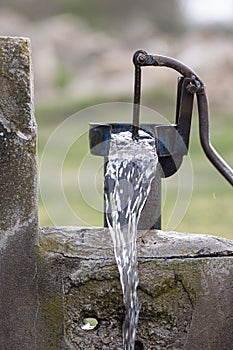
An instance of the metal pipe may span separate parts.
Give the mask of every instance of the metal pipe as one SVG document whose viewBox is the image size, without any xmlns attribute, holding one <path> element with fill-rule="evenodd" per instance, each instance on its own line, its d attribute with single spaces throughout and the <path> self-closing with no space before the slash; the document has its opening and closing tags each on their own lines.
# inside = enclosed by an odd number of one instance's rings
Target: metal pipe
<svg viewBox="0 0 233 350">
<path fill-rule="evenodd" d="M 162 194 L 161 187 L 161 179 L 162 175 L 161 174 L 162 171 L 159 163 L 157 166 L 155 177 L 152 181 L 150 191 L 144 207 L 141 214 L 138 225 L 138 229 L 141 230 L 157 229 L 157 230 L 161 229 L 161 198 Z"/>
<path fill-rule="evenodd" d="M 136 65 L 135 68 L 135 77 L 134 92 L 134 96 L 133 115 L 133 119 L 132 136 L 133 140 L 136 140 L 138 137 L 139 123 L 140 111 L 140 107 L 141 87 L 141 67 L 138 65 Z"/>
<path fill-rule="evenodd" d="M 138 64 L 138 56 L 141 54 L 145 54 L 146 52 L 142 50 L 140 50 L 135 53 L 133 60 L 135 67 L 134 89 L 134 93 L 133 110 L 133 117 L 132 136 L 133 140 L 137 140 L 138 138 L 139 123 L 140 111 L 141 88 L 141 66 L 139 62 Z"/>
</svg>

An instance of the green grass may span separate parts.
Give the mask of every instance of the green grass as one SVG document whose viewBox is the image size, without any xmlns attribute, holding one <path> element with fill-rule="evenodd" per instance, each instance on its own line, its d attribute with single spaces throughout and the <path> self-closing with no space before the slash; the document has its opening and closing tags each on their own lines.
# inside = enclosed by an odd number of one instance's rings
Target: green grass
<svg viewBox="0 0 233 350">
<path fill-rule="evenodd" d="M 103 158 L 89 155 L 88 134 L 84 133 L 73 142 L 69 139 L 73 133 L 79 135 L 80 130 L 88 130 L 88 122 L 95 121 L 88 110 L 75 126 L 76 130 L 62 128 L 58 138 L 44 153 L 44 146 L 53 132 L 62 122 L 68 116 L 74 112 L 95 104 L 105 102 L 111 102 L 111 98 L 107 100 L 102 97 L 96 97 L 82 101 L 58 101 L 57 103 L 37 108 L 37 118 L 39 126 L 39 160 L 45 153 L 48 161 L 43 171 L 43 193 L 44 204 L 40 197 L 39 210 L 40 226 L 57 225 L 103 226 L 103 215 L 102 211 L 103 205 Z M 191 164 L 193 168 L 193 175 L 182 166 L 177 175 L 165 181 L 167 185 L 166 197 L 162 215 L 164 229 L 174 229 L 182 232 L 214 234 L 233 239 L 232 218 L 232 188 L 215 169 L 205 156 L 200 145 L 198 131 L 197 115 L 194 115 L 191 132 L 190 153 Z M 232 141 L 233 119 L 233 113 L 216 113 L 211 114 L 211 127 L 212 143 L 223 157 L 232 165 L 233 161 Z M 166 92 L 157 91 L 156 93 L 165 106 L 162 112 L 166 114 L 175 109 L 170 97 L 166 99 Z M 119 121 L 117 116 L 103 116 L 103 122 Z M 144 103 L 154 108 L 152 94 L 145 98 Z M 65 147 L 67 151 L 58 168 L 59 175 L 56 173 L 57 163 Z M 175 211 L 175 218 L 171 219 L 173 209 L 176 202 L 178 193 L 180 194 L 178 205 Z M 193 180 L 190 205 L 186 199 L 190 194 L 190 185 Z M 131 99 L 127 97 L 117 97 L 123 102 L 127 102 Z M 178 176 L 181 176 L 181 184 L 178 183 Z M 179 225 L 174 226 L 169 220 Z M 52 218 L 46 213 L 46 208 Z"/>
<path fill-rule="evenodd" d="M 73 76 L 73 72 L 66 66 L 63 64 L 59 64 L 55 67 L 54 78 L 54 85 L 62 90 L 63 90 L 68 86 L 71 81 Z"/>
</svg>

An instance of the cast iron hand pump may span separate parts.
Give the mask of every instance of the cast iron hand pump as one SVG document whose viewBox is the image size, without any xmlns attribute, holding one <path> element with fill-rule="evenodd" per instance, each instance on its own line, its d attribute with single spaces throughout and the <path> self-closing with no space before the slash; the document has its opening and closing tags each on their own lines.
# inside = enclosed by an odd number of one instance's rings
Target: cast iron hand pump
<svg viewBox="0 0 233 350">
<path fill-rule="evenodd" d="M 210 143 L 208 101 L 203 83 L 195 72 L 187 66 L 180 62 L 170 57 L 155 55 L 150 55 L 143 50 L 137 50 L 133 57 L 135 68 L 134 102 L 133 109 L 133 124 L 112 123 L 110 124 L 91 124 L 89 136 L 91 153 L 95 155 L 100 155 L 105 157 L 105 171 L 108 160 L 109 145 L 112 133 L 119 133 L 123 131 L 131 131 L 133 139 L 137 142 L 140 127 L 154 137 L 156 150 L 158 157 L 159 166 L 157 166 L 156 174 L 155 178 L 152 182 L 150 192 L 140 218 L 138 228 L 141 229 L 161 229 L 161 179 L 173 175 L 179 168 L 182 163 L 183 157 L 188 154 L 189 141 L 194 95 L 197 97 L 199 120 L 200 139 L 203 148 L 208 158 L 229 183 L 233 186 L 233 171 L 229 165 L 223 160 Z M 163 67 L 171 68 L 182 74 L 178 79 L 176 117 L 175 124 L 139 124 L 141 87 L 141 68 L 146 66 Z M 110 189 L 104 188 L 106 194 Z M 107 226 L 106 217 L 105 219 L 105 226 Z"/>
</svg>

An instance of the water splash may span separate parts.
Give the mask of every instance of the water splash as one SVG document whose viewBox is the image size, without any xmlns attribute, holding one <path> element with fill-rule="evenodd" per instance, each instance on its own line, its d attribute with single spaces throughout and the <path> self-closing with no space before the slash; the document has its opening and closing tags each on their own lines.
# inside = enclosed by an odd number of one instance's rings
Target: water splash
<svg viewBox="0 0 233 350">
<path fill-rule="evenodd" d="M 150 188 L 151 182 L 155 175 L 158 158 L 155 149 L 155 145 L 154 138 L 145 132 L 139 131 L 139 141 L 133 141 L 131 132 L 123 132 L 116 134 L 112 134 L 105 178 L 106 217 L 114 245 L 115 256 L 119 271 L 123 294 L 123 298 L 126 312 L 123 328 L 123 344 L 124 350 L 134 350 L 135 340 L 140 308 L 140 305 L 137 294 L 137 288 L 139 281 L 137 265 L 137 252 L 136 248 L 137 230 L 137 226 L 141 212 L 146 201 Z"/>
</svg>

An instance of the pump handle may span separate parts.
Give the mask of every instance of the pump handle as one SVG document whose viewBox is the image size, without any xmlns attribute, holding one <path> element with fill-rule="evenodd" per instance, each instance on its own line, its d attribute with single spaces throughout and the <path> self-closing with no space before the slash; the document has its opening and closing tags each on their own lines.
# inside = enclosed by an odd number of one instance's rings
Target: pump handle
<svg viewBox="0 0 233 350">
<path fill-rule="evenodd" d="M 209 115 L 208 100 L 205 89 L 205 85 L 194 71 L 186 65 L 176 59 L 165 56 L 157 55 L 149 55 L 145 50 L 137 50 L 133 57 L 133 62 L 135 66 L 134 102 L 133 117 L 133 124 L 132 135 L 133 139 L 137 139 L 138 137 L 141 90 L 141 67 L 150 66 L 171 68 L 177 71 L 185 78 L 190 78 L 192 83 L 187 86 L 187 88 L 191 94 L 196 94 L 198 107 L 199 121 L 199 134 L 202 147 L 206 155 L 211 162 L 233 187 L 233 170 L 222 158 L 217 152 L 212 145 L 210 139 Z"/>
</svg>

